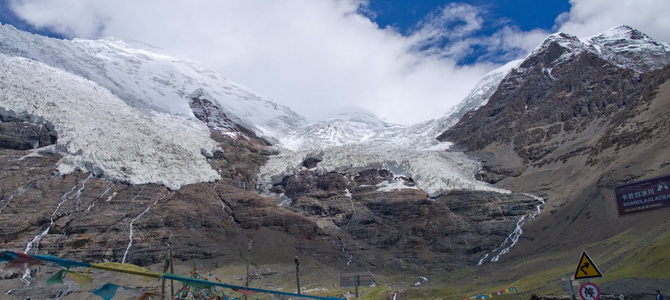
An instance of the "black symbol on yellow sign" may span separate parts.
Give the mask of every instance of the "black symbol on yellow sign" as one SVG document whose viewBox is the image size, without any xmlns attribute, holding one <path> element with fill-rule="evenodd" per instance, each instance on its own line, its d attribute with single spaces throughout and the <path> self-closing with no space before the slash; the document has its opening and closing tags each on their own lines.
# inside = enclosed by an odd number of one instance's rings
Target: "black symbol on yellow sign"
<svg viewBox="0 0 670 300">
<path fill-rule="evenodd" d="M 574 279 L 580 279 L 591 278 L 604 277 L 600 271 L 585 251 L 584 250 L 581 257 L 578 265 L 574 275 Z"/>
</svg>

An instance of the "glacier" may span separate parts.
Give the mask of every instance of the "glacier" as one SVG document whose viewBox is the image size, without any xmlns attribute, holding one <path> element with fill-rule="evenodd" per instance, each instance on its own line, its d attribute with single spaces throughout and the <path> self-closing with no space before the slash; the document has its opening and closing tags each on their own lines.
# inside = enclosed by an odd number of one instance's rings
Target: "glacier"
<svg viewBox="0 0 670 300">
<path fill-rule="evenodd" d="M 188 101 L 201 94 L 214 103 L 233 121 L 274 144 L 273 148 L 280 154 L 272 157 L 259 174 L 259 187 L 262 191 L 279 177 L 291 174 L 305 157 L 321 153 L 326 160 L 320 164 L 322 170 L 348 171 L 363 168 L 389 168 L 398 176 L 413 177 L 420 188 L 433 195 L 452 188 L 493 189 L 485 184 L 473 180 L 479 164 L 459 152 L 445 152 L 451 144 L 437 142 L 434 137 L 451 124 L 444 120 L 450 116 L 413 125 L 400 125 L 387 122 L 368 112 L 358 109 L 345 110 L 318 122 L 312 122 L 284 107 L 193 62 L 155 53 L 145 45 L 109 38 L 98 40 L 63 40 L 35 35 L 18 30 L 6 24 L 0 27 L 0 51 L 4 65 L 3 74 L 14 74 L 13 80 L 3 80 L 2 107 L 20 114 L 35 116 L 53 124 L 60 135 L 55 150 L 65 154 L 58 166 L 59 172 L 86 171 L 114 180 L 136 184 L 157 183 L 176 189 L 188 183 L 213 181 L 220 178 L 206 162 L 206 156 L 216 150 L 216 145 L 208 136 L 207 127 L 196 119 Z M 478 103 L 494 90 L 496 85 L 508 69 L 494 71 L 495 76 L 477 87 L 487 92 L 472 92 Z M 469 104 L 468 109 L 477 108 L 479 104 Z"/>
<path fill-rule="evenodd" d="M 103 177 L 135 184 L 154 183 L 162 184 L 172 189 L 177 189 L 186 184 L 212 181 L 220 179 L 218 174 L 208 163 L 205 155 L 211 155 L 219 147 L 210 137 L 209 129 L 202 123 L 192 118 L 157 112 L 142 112 L 132 108 L 106 89 L 93 82 L 33 60 L 0 54 L 0 97 L 2 106 L 7 113 L 35 118 L 39 122 L 50 122 L 58 133 L 59 137 L 54 149 L 64 155 L 58 165 L 58 171 L 63 174 L 78 170 L 91 173 Z"/>
</svg>

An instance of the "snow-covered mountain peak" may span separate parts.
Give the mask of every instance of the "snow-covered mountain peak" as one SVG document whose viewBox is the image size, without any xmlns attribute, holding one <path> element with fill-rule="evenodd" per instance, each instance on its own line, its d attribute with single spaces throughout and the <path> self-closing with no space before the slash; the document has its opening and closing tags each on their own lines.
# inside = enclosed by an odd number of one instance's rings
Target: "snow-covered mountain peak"
<svg viewBox="0 0 670 300">
<path fill-rule="evenodd" d="M 384 121 L 373 113 L 360 108 L 348 108 L 339 111 L 325 118 L 321 121 L 315 122 L 304 127 L 298 131 L 279 140 L 280 144 L 287 149 L 295 151 L 307 149 L 317 149 L 369 142 L 375 140 L 383 140 L 387 142 L 392 142 L 388 135 L 406 126 L 396 124 Z"/>
<path fill-rule="evenodd" d="M 610 62 L 621 67 L 629 68 L 641 73 L 661 68 L 670 63 L 670 46 L 665 43 L 657 41 L 636 29 L 626 25 L 621 25 L 596 35 L 585 38 L 582 41 L 589 46 L 590 50 Z"/>
<path fill-rule="evenodd" d="M 642 73 L 661 68 L 670 63 L 670 45 L 655 40 L 628 25 L 621 25 L 596 35 L 581 39 L 566 33 L 556 33 L 549 36 L 535 49 L 530 53 L 520 67 L 524 68 L 541 63 L 544 68 L 553 68 L 583 52 L 590 52 L 619 67 L 631 69 L 637 72 Z"/>
<path fill-rule="evenodd" d="M 645 34 L 638 30 L 628 25 L 619 25 L 608 30 L 586 38 L 583 40 L 598 40 L 596 39 L 605 40 L 635 40 L 642 39 L 651 40 L 651 38 Z"/>
<path fill-rule="evenodd" d="M 588 51 L 588 46 L 585 44 L 575 36 L 565 33 L 560 32 L 552 34 L 548 37 L 537 47 L 531 52 L 519 67 L 524 69 L 534 65 L 540 64 L 547 68 L 553 68 L 569 60 L 573 57 L 585 51 Z"/>
<path fill-rule="evenodd" d="M 118 39 L 110 38 L 98 40 L 87 40 L 83 39 L 63 40 L 35 35 L 18 30 L 11 26 L 3 25 L 0 29 L 0 53 L 37 60 L 51 66 L 93 81 L 108 89 L 129 105 L 144 111 L 156 111 L 189 117 L 194 117 L 189 101 L 192 94 L 199 89 L 208 93 L 211 101 L 234 122 L 254 132 L 259 136 L 274 141 L 308 124 L 306 119 L 292 111 L 287 107 L 279 105 L 243 86 L 235 83 L 220 75 L 196 63 L 153 52 L 149 50 L 137 47 L 137 43 L 129 43 Z"/>
</svg>

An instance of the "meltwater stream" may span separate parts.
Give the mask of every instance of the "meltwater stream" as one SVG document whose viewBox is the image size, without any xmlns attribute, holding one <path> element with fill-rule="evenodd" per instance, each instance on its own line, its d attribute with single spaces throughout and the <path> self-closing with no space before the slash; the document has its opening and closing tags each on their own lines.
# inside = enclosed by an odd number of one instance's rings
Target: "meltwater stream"
<svg viewBox="0 0 670 300">
<path fill-rule="evenodd" d="M 35 236 L 26 246 L 24 253 L 29 254 L 29 251 L 33 250 L 38 251 L 39 244 L 41 240 L 50 230 L 54 224 L 56 215 L 60 209 L 62 205 L 73 197 L 75 197 L 78 199 L 77 208 L 79 208 L 81 200 L 79 197 L 81 193 L 85 187 L 86 183 L 94 175 L 90 174 L 89 176 L 80 183 L 76 183 L 70 190 L 62 195 L 61 200 L 58 204 L 55 209 L 50 216 L 50 223 L 45 230 Z M 21 279 L 26 285 L 30 285 L 29 277 L 31 279 L 31 272 L 28 268 L 23 275 Z M 75 193 L 75 189 L 81 185 L 81 187 Z"/>
<path fill-rule="evenodd" d="M 133 244 L 134 227 L 134 223 L 143 216 L 153 207 L 161 200 L 165 198 L 167 194 L 162 196 L 156 200 L 151 204 L 144 209 L 140 214 L 133 219 L 131 221 L 128 226 L 129 226 L 129 241 L 123 256 L 121 263 L 126 263 L 126 260 L 131 248 Z"/>
<path fill-rule="evenodd" d="M 523 216 L 517 221 L 516 226 L 513 232 L 509 234 L 507 238 L 503 241 L 499 247 L 488 253 L 481 258 L 477 265 L 482 265 L 486 260 L 489 256 L 493 255 L 489 262 L 497 262 L 502 255 L 506 254 L 515 246 L 523 232 L 523 225 L 528 221 L 536 217 L 541 211 L 541 206 L 545 204 L 545 200 L 543 198 L 530 194 L 524 193 L 524 195 L 528 196 L 540 202 L 541 203 L 536 206 L 536 210 L 527 214 Z"/>
</svg>

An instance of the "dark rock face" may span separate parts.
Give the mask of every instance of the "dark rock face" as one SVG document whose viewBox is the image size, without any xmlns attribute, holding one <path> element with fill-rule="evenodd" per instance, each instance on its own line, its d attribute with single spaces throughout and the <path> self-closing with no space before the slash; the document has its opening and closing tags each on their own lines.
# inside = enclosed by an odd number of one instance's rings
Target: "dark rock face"
<svg viewBox="0 0 670 300">
<path fill-rule="evenodd" d="M 198 119 L 206 124 L 213 134 L 224 136 L 228 136 L 236 139 L 241 138 L 246 140 L 255 142 L 259 145 L 268 146 L 269 144 L 265 141 L 257 137 L 253 132 L 231 120 L 223 111 L 221 108 L 208 99 L 200 89 L 193 94 L 189 104 L 194 114 Z"/>
<path fill-rule="evenodd" d="M 354 266 L 385 270 L 441 271 L 474 264 L 481 256 L 498 246 L 513 229 L 517 219 L 538 204 L 532 198 L 521 195 L 480 192 L 454 192 L 430 200 L 425 193 L 414 188 L 410 179 L 404 179 L 407 189 L 390 192 L 378 191 L 378 184 L 395 180 L 393 174 L 386 170 L 366 170 L 356 174 L 327 173 L 320 175 L 308 170 L 297 176 L 288 177 L 279 185 L 293 198 L 287 208 L 277 207 L 271 200 L 240 188 L 241 178 L 229 176 L 218 182 L 188 185 L 175 192 L 158 185 L 131 185 L 112 182 L 86 174 L 77 172 L 63 176 L 55 175 L 54 168 L 61 156 L 46 152 L 24 158 L 26 151 L 2 150 L 0 154 L 0 241 L 6 249 L 54 255 L 71 259 L 90 261 L 123 261 L 143 265 L 159 262 L 164 258 L 169 236 L 174 239 L 173 250 L 177 259 L 203 259 L 215 257 L 234 257 L 245 247 L 247 239 L 261 235 L 270 248 L 275 241 L 290 239 L 295 248 L 278 251 L 298 251 L 304 255 L 310 255 L 329 265 Z M 249 145 L 227 146 L 228 155 L 253 155 Z M 233 170 L 247 168 L 239 160 L 227 166 Z M 277 251 L 259 246 L 255 251 Z M 224 162 L 213 159 L 213 165 Z"/>
<path fill-rule="evenodd" d="M 209 100 L 200 92 L 196 92 L 190 102 L 191 109 L 196 117 L 210 128 L 212 139 L 218 142 L 222 150 L 215 152 L 209 161 L 213 168 L 218 171 L 222 178 L 229 179 L 233 185 L 246 190 L 253 190 L 256 185 L 256 175 L 260 167 L 267 159 L 266 157 L 273 153 L 267 149 L 268 143 L 264 140 L 258 137 L 251 131 L 237 124 L 227 117 L 225 113 L 216 105 Z"/>
<path fill-rule="evenodd" d="M 496 248 L 514 230 L 517 219 L 535 209 L 539 202 L 525 195 L 470 191 L 454 191 L 431 200 L 424 192 L 414 188 L 414 182 L 409 178 L 395 178 L 389 170 L 369 169 L 355 174 L 342 174 L 333 172 L 319 175 L 315 171 L 303 170 L 298 174 L 286 177 L 273 190 L 291 198 L 288 208 L 317 222 L 327 238 L 335 237 L 344 255 L 335 258 L 350 264 L 387 269 L 406 269 L 418 271 L 448 270 L 467 265 L 474 265 L 483 255 Z M 390 192 L 379 190 L 380 186 L 394 181 L 402 179 L 405 189 Z"/>
<path fill-rule="evenodd" d="M 177 258 L 183 259 L 215 257 L 228 254 L 226 249 L 237 249 L 239 240 L 246 240 L 246 236 L 251 232 L 264 228 L 291 236 L 297 241 L 318 238 L 318 228 L 314 222 L 301 215 L 277 207 L 269 200 L 235 187 L 229 180 L 213 183 L 189 185 L 177 191 L 171 191 L 165 187 L 156 185 L 141 185 L 137 186 L 110 182 L 87 174 L 75 173 L 63 176 L 55 176 L 53 167 L 60 157 L 49 153 L 18 159 L 25 155 L 23 151 L 2 150 L 0 162 L 0 187 L 2 197 L 0 203 L 0 239 L 4 248 L 33 253 L 44 253 L 95 262 L 103 260 L 120 261 L 126 256 L 126 262 L 144 265 L 160 261 L 164 258 L 168 235 L 172 235 L 176 241 L 174 250 Z M 126 254 L 130 239 L 130 226 L 134 228 L 133 245 Z"/>
<path fill-rule="evenodd" d="M 308 158 L 304 161 L 303 162 L 302 166 L 309 169 L 313 168 L 316 168 L 318 163 L 321 162 L 321 159 L 312 157 L 309 158 Z"/>
<path fill-rule="evenodd" d="M 0 115 L 0 149 L 27 150 L 52 145 L 57 141 L 57 135 L 50 124 L 41 124 L 33 123 L 28 120 L 7 116 Z"/>
</svg>

